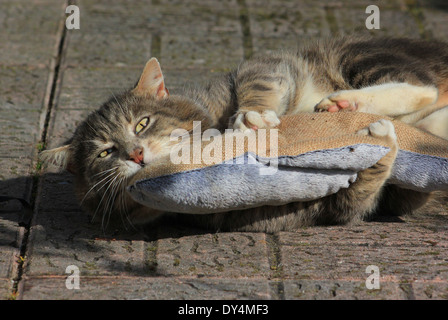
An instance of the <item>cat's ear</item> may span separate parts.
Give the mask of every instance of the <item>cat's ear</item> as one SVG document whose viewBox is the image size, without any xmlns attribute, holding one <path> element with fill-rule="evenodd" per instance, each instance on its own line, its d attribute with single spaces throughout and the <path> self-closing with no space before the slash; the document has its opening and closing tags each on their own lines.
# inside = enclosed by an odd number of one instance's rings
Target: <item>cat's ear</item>
<svg viewBox="0 0 448 320">
<path fill-rule="evenodd" d="M 168 90 L 165 85 L 163 74 L 159 63 L 156 58 L 151 58 L 146 64 L 137 85 L 133 90 L 134 93 L 140 95 L 147 95 L 155 97 L 161 99 L 167 97 L 169 94 Z"/>
<path fill-rule="evenodd" d="M 39 155 L 39 160 L 47 165 L 50 164 L 60 168 L 61 169 L 65 169 L 74 175 L 76 172 L 76 168 L 73 163 L 72 158 L 72 153 L 70 149 L 70 145 L 64 145 L 64 146 L 48 150 L 42 151 Z"/>
</svg>

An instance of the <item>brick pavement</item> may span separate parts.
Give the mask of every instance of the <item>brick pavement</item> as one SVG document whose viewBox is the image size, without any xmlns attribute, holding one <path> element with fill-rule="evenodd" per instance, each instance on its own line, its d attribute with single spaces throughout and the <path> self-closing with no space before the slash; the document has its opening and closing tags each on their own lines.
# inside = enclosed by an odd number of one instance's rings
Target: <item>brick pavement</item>
<svg viewBox="0 0 448 320">
<path fill-rule="evenodd" d="M 97 225 L 89 223 L 89 216 L 80 210 L 72 192 L 72 181 L 69 174 L 40 173 L 37 161 L 38 148 L 52 148 L 64 142 L 87 113 L 99 106 L 111 93 L 134 84 L 146 60 L 153 55 L 158 57 L 165 71 L 166 82 L 172 93 L 231 68 L 254 52 L 296 47 L 298 40 L 354 32 L 377 35 L 393 35 L 444 39 L 448 34 L 448 6 L 442 1 L 399 0 L 374 2 L 381 9 L 381 30 L 365 29 L 365 9 L 373 1 L 288 1 L 242 0 L 214 1 L 199 0 L 181 1 L 158 0 L 133 2 L 116 0 L 106 1 L 89 0 L 69 1 L 80 8 L 81 30 L 68 30 L 64 28 L 66 2 L 56 0 L 0 1 L 0 145 L 0 194 L 22 197 L 30 201 L 35 211 L 30 226 L 18 226 L 17 218 L 22 209 L 15 201 L 0 204 L 0 299 L 448 299 L 448 194 L 441 194 L 415 216 L 367 223 L 355 226 L 315 227 L 275 234 L 251 233 L 211 233 L 171 226 L 138 233 L 127 232 L 105 237 Z M 68 265 L 76 265 L 80 271 L 80 290 L 68 290 L 65 285 Z M 378 265 L 380 273 L 380 290 L 366 289 L 367 265 Z"/>
</svg>

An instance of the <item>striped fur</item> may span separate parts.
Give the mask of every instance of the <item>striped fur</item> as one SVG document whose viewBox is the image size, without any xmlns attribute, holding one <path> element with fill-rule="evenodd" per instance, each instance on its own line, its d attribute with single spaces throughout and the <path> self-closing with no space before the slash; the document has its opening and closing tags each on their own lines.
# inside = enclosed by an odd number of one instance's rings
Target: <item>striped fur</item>
<svg viewBox="0 0 448 320">
<path fill-rule="evenodd" d="M 392 116 L 447 138 L 448 108 L 441 109 L 448 103 L 448 46 L 443 42 L 402 39 L 368 39 L 342 38 L 305 44 L 298 52 L 281 52 L 258 56 L 242 62 L 235 70 L 181 95 L 169 95 L 159 63 L 154 58 L 148 62 L 135 88 L 113 97 L 84 121 L 77 129 L 70 143 L 63 147 L 42 152 L 42 159 L 74 172 L 76 189 L 84 207 L 95 215 L 100 211 L 103 222 L 119 217 L 134 223 L 143 223 L 160 216 L 159 212 L 138 205 L 125 194 L 124 186 L 144 164 L 168 153 L 172 143 L 169 139 L 171 132 L 179 127 L 191 133 L 194 121 L 201 121 L 201 130 L 213 127 L 222 131 L 229 127 L 240 129 L 270 127 L 278 124 L 278 116 L 301 112 L 328 111 L 364 111 Z M 394 149 L 376 165 L 362 172 L 351 187 L 323 199 L 302 203 L 294 203 L 279 207 L 265 207 L 222 214 L 190 216 L 177 215 L 176 219 L 218 230 L 237 230 L 273 232 L 318 224 L 348 223 L 365 219 L 375 214 L 400 214 L 408 212 L 424 203 L 429 195 L 411 193 L 386 185 L 396 153 Z M 140 133 L 135 132 L 138 125 L 145 117 L 149 118 L 147 127 Z M 362 133 L 378 135 L 377 124 Z M 393 139 L 393 129 L 389 128 L 382 138 Z M 139 161 L 134 157 L 139 150 Z M 100 154 L 108 154 L 103 159 Z M 431 116 L 436 110 L 437 116 Z"/>
</svg>

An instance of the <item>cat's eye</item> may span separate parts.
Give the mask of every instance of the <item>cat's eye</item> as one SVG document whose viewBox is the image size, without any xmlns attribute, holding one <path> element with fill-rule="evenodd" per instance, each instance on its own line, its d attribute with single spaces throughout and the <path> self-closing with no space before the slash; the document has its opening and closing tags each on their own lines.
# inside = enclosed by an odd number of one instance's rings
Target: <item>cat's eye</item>
<svg viewBox="0 0 448 320">
<path fill-rule="evenodd" d="M 113 152 L 113 148 L 108 148 L 110 149 L 107 149 L 101 152 L 99 155 L 100 158 L 104 158 L 109 155 L 109 154 Z"/>
<path fill-rule="evenodd" d="M 149 124 L 149 119 L 150 118 L 146 117 L 141 120 L 140 121 L 135 128 L 135 133 L 138 134 Z"/>
</svg>

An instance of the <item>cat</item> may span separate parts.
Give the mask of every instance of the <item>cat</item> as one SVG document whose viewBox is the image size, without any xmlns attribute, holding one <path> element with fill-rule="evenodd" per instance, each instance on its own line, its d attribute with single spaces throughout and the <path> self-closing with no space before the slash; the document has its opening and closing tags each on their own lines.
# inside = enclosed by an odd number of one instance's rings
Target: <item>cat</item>
<svg viewBox="0 0 448 320">
<path fill-rule="evenodd" d="M 304 46 L 297 52 L 280 52 L 261 55 L 242 61 L 236 69 L 208 82 L 205 86 L 191 89 L 181 95 L 170 95 L 159 63 L 154 57 L 148 61 L 137 83 L 132 89 L 112 97 L 78 126 L 69 143 L 61 147 L 41 152 L 42 161 L 54 164 L 74 174 L 76 192 L 83 207 L 95 216 L 101 214 L 103 227 L 107 226 L 109 219 L 121 218 L 125 223 L 142 224 L 164 216 L 163 212 L 144 207 L 133 201 L 125 191 L 128 182 L 147 164 L 154 160 L 167 155 L 174 142 L 170 138 L 171 131 L 180 128 L 192 133 L 194 121 L 201 121 L 201 129 L 214 128 L 222 131 L 229 127 L 240 130 L 253 130 L 276 127 L 280 123 L 279 116 L 304 112 L 341 112 L 354 111 L 375 113 L 396 118 L 448 139 L 446 124 L 448 120 L 448 66 L 448 45 L 442 42 L 392 38 L 359 39 L 352 37 L 313 42 Z M 276 207 L 267 206 L 248 210 L 206 215 L 174 215 L 179 218 L 215 230 L 272 232 L 319 224 L 339 224 L 364 220 L 377 214 L 405 214 L 424 204 L 430 195 L 386 185 L 397 153 L 396 136 L 391 122 L 383 119 L 362 130 L 358 134 L 369 134 L 388 141 L 395 147 L 375 165 L 359 173 L 357 180 L 348 188 L 319 200 L 293 203 Z"/>
</svg>

